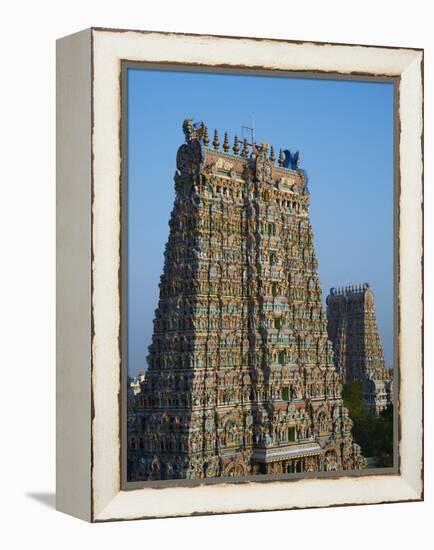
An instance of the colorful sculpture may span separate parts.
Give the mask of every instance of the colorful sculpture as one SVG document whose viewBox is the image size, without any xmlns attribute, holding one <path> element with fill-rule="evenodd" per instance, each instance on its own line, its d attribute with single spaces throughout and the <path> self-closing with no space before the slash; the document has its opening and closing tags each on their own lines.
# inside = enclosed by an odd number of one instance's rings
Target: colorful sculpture
<svg viewBox="0 0 434 550">
<path fill-rule="evenodd" d="M 227 133 L 222 152 L 216 130 L 211 149 L 206 126 L 195 127 L 189 119 L 183 123 L 186 141 L 178 150 L 174 203 L 151 345 L 149 351 L 147 371 L 131 392 L 128 407 L 128 480 L 195 479 L 238 476 L 361 469 L 366 464 L 351 436 L 352 424 L 341 398 L 342 378 L 333 365 L 333 349 L 328 339 L 326 314 L 323 308 L 309 215 L 309 195 L 303 170 L 282 167 L 283 153 L 279 154 L 279 165 L 275 166 L 273 147 L 269 159 L 266 144 L 253 145 L 251 155 L 245 139 L 240 156 L 237 138 L 231 155 Z"/>
</svg>

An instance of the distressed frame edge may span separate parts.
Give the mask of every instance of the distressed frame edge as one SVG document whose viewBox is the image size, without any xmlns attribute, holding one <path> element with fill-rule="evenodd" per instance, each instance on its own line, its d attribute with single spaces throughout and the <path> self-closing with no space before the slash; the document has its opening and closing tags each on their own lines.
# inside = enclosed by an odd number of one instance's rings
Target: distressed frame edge
<svg viewBox="0 0 434 550">
<path fill-rule="evenodd" d="M 423 78 L 424 60 L 424 51 L 418 51 L 401 75 L 399 113 L 400 130 L 399 149 L 400 190 L 399 211 L 400 221 L 399 244 L 400 264 L 398 272 L 399 304 L 401 311 L 398 342 L 401 365 L 399 385 L 399 406 L 400 412 L 399 435 L 402 439 L 402 431 L 413 438 L 416 451 L 408 460 L 401 464 L 401 474 L 419 495 L 418 500 L 424 500 L 424 352 L 423 348 L 424 328 L 424 250 L 423 246 L 424 240 L 424 122 L 423 118 L 424 100 L 424 82 Z M 407 358 L 409 353 L 408 341 L 415 342 L 416 359 L 413 370 Z M 410 89 L 417 90 L 417 101 L 412 105 L 407 97 Z M 405 315 L 414 312 L 415 323 L 408 322 Z M 418 401 L 411 400 L 413 392 L 418 394 Z M 416 428 L 416 436 L 411 430 L 411 426 Z M 403 94 L 408 101 L 400 101 Z M 411 237 L 416 237 L 414 243 Z M 415 151 L 411 150 L 413 144 Z"/>
<path fill-rule="evenodd" d="M 305 45 L 308 44 L 326 46 L 347 46 L 351 47 L 356 46 L 368 48 L 377 48 L 385 50 L 404 50 L 418 52 L 424 52 L 424 48 L 420 47 L 406 47 L 385 45 L 363 44 L 358 44 L 343 42 L 319 41 L 313 40 L 295 39 L 260 37 L 241 35 L 224 35 L 205 33 L 182 32 L 174 31 L 158 31 L 147 29 L 128 29 L 112 27 L 95 26 L 90 29 L 96 32 L 119 33 L 133 33 L 144 34 L 169 35 L 191 37 L 202 37 L 222 39 L 247 40 L 258 42 L 264 41 L 280 43 Z"/>
<path fill-rule="evenodd" d="M 326 508 L 335 508 L 351 506 L 362 506 L 417 502 L 423 501 L 423 493 L 417 490 L 400 475 L 390 476 L 390 478 L 395 477 L 394 484 L 399 494 L 393 497 L 371 499 L 368 503 L 362 498 L 349 497 L 331 502 L 316 501 L 309 504 L 286 503 L 274 506 L 270 505 L 259 506 L 246 504 L 242 507 L 238 506 L 232 509 L 227 505 L 223 508 L 209 508 L 193 509 L 189 511 L 177 512 L 167 511 L 155 512 L 141 515 L 134 512 L 127 514 L 123 513 L 132 490 L 120 490 L 101 512 L 93 518 L 92 522 L 99 523 L 122 521 L 175 518 L 180 517 L 189 517 L 209 515 L 221 515 L 260 512 L 287 511 L 292 510 Z M 223 483 L 215 486 L 227 492 L 237 485 Z M 192 487 L 172 487 L 161 490 L 189 491 Z M 381 483 L 387 476 L 368 476 Z M 248 490 L 258 483 L 253 482 L 244 484 Z M 327 479 L 314 479 L 315 483 L 323 483 Z M 338 479 L 329 478 L 330 483 L 337 483 Z M 289 483 L 281 480 L 273 483 L 279 484 Z M 296 481 L 289 481 L 290 484 L 304 481 L 301 479 Z M 203 489 L 208 486 L 203 485 L 194 488 Z M 172 493 L 172 497 L 177 498 L 176 494 Z M 153 498 L 150 493 L 146 498 Z M 140 488 L 133 492 L 141 492 Z"/>
<path fill-rule="evenodd" d="M 174 517 L 178 514 L 171 514 L 168 516 L 164 514 L 151 516 L 132 516 L 122 517 L 122 512 L 119 513 L 119 509 L 114 515 L 113 513 L 118 506 L 120 500 L 124 503 L 124 493 L 132 493 L 132 491 L 119 491 L 110 501 L 106 506 L 100 509 L 98 513 L 92 515 L 92 521 L 104 521 L 126 519 L 131 519 L 147 517 Z M 393 476 L 399 478 L 403 482 L 402 487 L 403 492 L 400 498 L 385 501 L 388 502 L 401 501 L 403 498 L 410 501 L 423 499 L 423 456 L 421 453 L 421 462 L 420 464 L 422 477 L 420 479 L 421 483 L 416 482 L 412 484 L 405 481 L 402 476 Z M 405 48 L 397 48 L 397 49 L 413 53 L 412 61 L 408 66 L 412 64 L 415 59 L 418 64 L 418 58 L 422 67 L 423 61 L 423 51 L 414 49 L 410 50 Z M 365 502 L 346 502 L 345 504 L 339 503 L 331 503 L 327 505 L 331 506 L 336 505 L 369 504 Z M 324 506 L 324 504 L 309 506 L 287 506 L 284 508 L 271 508 L 274 509 L 288 509 L 302 507 L 313 507 Z M 422 107 L 423 103 L 423 83 L 420 90 L 420 101 L 417 106 Z M 421 169 L 421 174 L 423 169 L 423 157 L 421 154 L 417 161 Z M 225 513 L 224 511 L 200 511 L 199 514 L 216 513 Z M 251 509 L 240 510 L 234 509 L 227 513 L 235 513 L 245 511 L 255 511 Z M 187 513 L 182 513 L 177 515 L 193 515 L 197 512 L 191 512 L 191 514 Z M 423 137 L 422 117 L 420 115 L 421 131 Z M 346 49 L 351 49 L 355 47 L 354 45 L 346 45 Z M 166 33 L 154 33 L 150 31 L 153 34 L 165 35 Z M 100 29 L 92 29 L 92 33 L 99 30 Z M 173 37 L 175 33 L 168 33 Z M 420 225 L 421 217 L 418 221 L 418 225 Z M 202 35 L 194 35 L 199 38 Z M 284 42 L 291 43 L 291 41 L 281 41 Z M 420 284 L 420 290 L 422 293 L 422 287 Z M 311 45 L 316 43 L 307 42 Z M 376 503 L 371 500 L 370 504 Z M 423 244 L 419 241 L 418 245 Z M 121 31 L 124 32 L 132 32 L 130 31 Z M 248 40 L 255 40 L 253 39 L 245 39 Z M 419 75 L 422 73 L 419 70 Z M 423 114 L 420 111 L 419 115 Z M 226 37 L 232 39 L 233 37 Z M 421 321 L 423 324 L 423 317 Z M 265 511 L 266 508 L 261 509 Z M 422 180 L 419 182 L 422 184 Z M 141 492 L 144 490 L 138 490 Z M 421 149 L 419 152 L 422 153 Z M 404 75 L 405 70 L 402 75 Z M 402 155 L 401 160 L 402 163 Z"/>
<path fill-rule="evenodd" d="M 56 41 L 56 509 L 84 520 L 92 521 L 91 468 L 91 185 L 91 50 L 92 32 L 90 28 Z"/>
</svg>

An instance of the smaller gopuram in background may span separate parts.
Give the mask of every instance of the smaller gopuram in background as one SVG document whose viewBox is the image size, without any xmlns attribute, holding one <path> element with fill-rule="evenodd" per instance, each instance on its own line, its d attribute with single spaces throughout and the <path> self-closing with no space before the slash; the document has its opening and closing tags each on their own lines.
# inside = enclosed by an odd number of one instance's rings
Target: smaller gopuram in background
<svg viewBox="0 0 434 550">
<path fill-rule="evenodd" d="M 342 288 L 332 288 L 326 302 L 327 306 L 328 335 L 333 345 L 335 366 L 342 375 L 345 383 L 361 381 L 363 385 L 365 403 L 370 412 L 377 415 L 392 402 L 393 384 L 393 372 L 385 366 L 384 354 L 378 330 L 376 319 L 374 295 L 368 282 L 361 285 L 352 285 Z"/>
</svg>

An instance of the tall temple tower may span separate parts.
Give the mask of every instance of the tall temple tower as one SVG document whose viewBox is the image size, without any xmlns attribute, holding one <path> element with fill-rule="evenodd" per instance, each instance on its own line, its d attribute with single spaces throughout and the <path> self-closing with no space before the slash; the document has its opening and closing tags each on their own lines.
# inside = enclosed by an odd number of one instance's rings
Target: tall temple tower
<svg viewBox="0 0 434 550">
<path fill-rule="evenodd" d="M 174 207 L 172 211 L 158 306 L 155 314 L 153 340 L 149 349 L 148 369 L 129 400 L 128 419 L 128 480 L 148 480 L 289 473 L 307 471 L 360 469 L 366 465 L 359 446 L 352 441 L 350 419 L 341 399 L 342 379 L 333 364 L 332 344 L 328 341 L 326 315 L 321 302 L 321 294 L 309 215 L 309 196 L 306 173 L 299 168 L 299 154 L 281 150 L 276 167 L 274 150 L 266 144 L 239 143 L 236 135 L 231 152 L 227 133 L 221 149 L 217 130 L 210 147 L 207 126 L 187 120 L 182 124 L 186 142 L 178 149 Z"/>
<path fill-rule="evenodd" d="M 345 382 L 350 383 L 359 380 L 363 383 L 364 399 L 366 405 L 372 414 L 378 414 L 392 402 L 392 371 L 385 366 L 384 356 L 376 320 L 374 295 L 368 283 L 361 285 L 353 285 L 340 289 L 331 289 L 327 301 L 328 335 L 333 344 L 335 364 L 336 368 L 342 375 Z"/>
</svg>

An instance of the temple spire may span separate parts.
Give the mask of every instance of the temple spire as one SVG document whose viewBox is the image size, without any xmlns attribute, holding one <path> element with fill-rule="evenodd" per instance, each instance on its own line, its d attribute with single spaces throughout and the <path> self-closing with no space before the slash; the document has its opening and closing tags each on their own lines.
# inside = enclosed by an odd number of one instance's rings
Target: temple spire
<svg viewBox="0 0 434 550">
<path fill-rule="evenodd" d="M 319 286 L 317 268 L 302 174 L 272 167 L 270 146 L 252 137 L 241 144 L 224 132 L 223 149 L 216 130 L 211 150 L 204 147 L 204 128 L 188 120 L 185 126 L 190 141 L 181 145 L 176 158 L 175 195 L 159 285 L 159 297 L 147 363 L 148 367 L 138 393 L 130 392 L 136 421 L 127 423 L 128 481 L 134 481 L 218 478 L 359 469 L 366 465 L 359 448 L 354 442 L 341 394 L 341 375 L 335 371 Z M 340 297 L 338 305 L 343 310 L 351 297 Z M 228 153 L 237 153 L 242 144 L 242 158 Z"/>
</svg>

